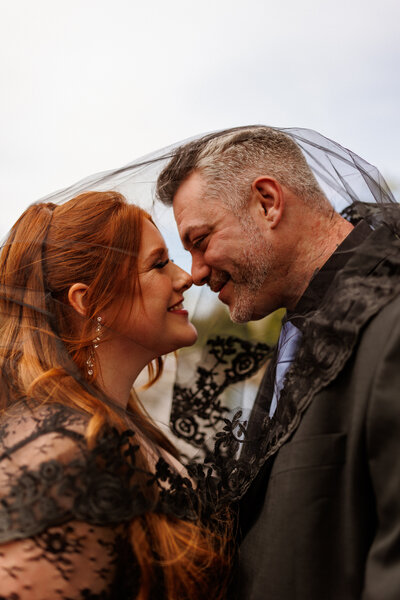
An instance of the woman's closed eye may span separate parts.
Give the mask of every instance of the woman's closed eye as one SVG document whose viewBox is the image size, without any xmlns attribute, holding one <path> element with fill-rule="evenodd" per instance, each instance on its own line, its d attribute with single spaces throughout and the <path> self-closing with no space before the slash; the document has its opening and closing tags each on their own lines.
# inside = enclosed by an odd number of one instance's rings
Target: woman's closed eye
<svg viewBox="0 0 400 600">
<path fill-rule="evenodd" d="M 157 261 L 153 266 L 154 269 L 163 269 L 170 261 L 170 259 L 168 258 L 162 261 Z"/>
<path fill-rule="evenodd" d="M 153 266 L 152 268 L 158 269 L 162 269 L 170 263 L 174 263 L 174 260 L 168 257 L 164 260 L 157 260 Z"/>
</svg>

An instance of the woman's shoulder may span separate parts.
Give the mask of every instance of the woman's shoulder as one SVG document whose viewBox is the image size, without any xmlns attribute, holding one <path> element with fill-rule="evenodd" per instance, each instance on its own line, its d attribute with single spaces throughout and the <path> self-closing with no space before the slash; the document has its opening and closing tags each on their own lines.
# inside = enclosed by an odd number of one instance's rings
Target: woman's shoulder
<svg viewBox="0 0 400 600">
<path fill-rule="evenodd" d="M 61 522 L 70 510 L 73 503 L 74 494 L 68 496 L 68 483 L 73 481 L 72 473 L 73 465 L 85 464 L 85 440 L 84 435 L 88 418 L 84 415 L 68 407 L 52 404 L 35 404 L 28 402 L 21 402 L 3 411 L 0 421 L 0 542 L 36 534 L 47 524 Z"/>
<path fill-rule="evenodd" d="M 70 407 L 53 403 L 41 403 L 26 401 L 20 401 L 2 412 L 0 419 L 0 464 L 5 460 L 17 460 L 24 457 L 29 460 L 29 464 L 34 464 L 36 457 L 41 463 L 46 456 L 54 456 L 68 448 L 79 448 L 84 442 L 85 431 L 91 416 Z"/>
<path fill-rule="evenodd" d="M 151 509 L 156 499 L 148 491 L 155 476 L 138 459 L 137 451 L 139 447 L 135 435 L 130 431 L 119 432 L 111 427 L 105 427 L 99 434 L 93 444 L 89 444 L 85 434 L 91 417 L 64 406 L 56 405 L 21 403 L 3 413 L 0 424 L 0 543 L 38 534 L 47 528 L 74 520 L 95 525 L 107 526 L 124 522 Z"/>
<path fill-rule="evenodd" d="M 81 411 L 74 407 L 54 402 L 45 401 L 41 402 L 34 400 L 21 400 L 14 403 L 1 411 L 0 416 L 0 428 L 6 427 L 8 428 L 14 423 L 22 426 L 24 431 L 30 428 L 33 430 L 48 430 L 61 427 L 70 428 L 82 427 L 86 426 L 91 417 L 88 413 Z"/>
<path fill-rule="evenodd" d="M 2 591 L 7 597 L 34 598 L 101 597 L 114 597 L 113 592 L 107 593 L 118 581 L 113 582 L 117 568 L 123 568 L 125 555 L 130 551 L 125 542 L 124 514 L 120 507 L 124 497 L 122 480 L 119 476 L 112 477 L 116 470 L 114 465 L 107 466 L 94 449 L 90 451 L 85 435 L 90 416 L 68 407 L 54 404 L 35 405 L 31 403 L 20 403 L 5 411 L 0 420 L 0 568 L 5 574 L 2 580 Z"/>
<path fill-rule="evenodd" d="M 38 534 L 47 528 L 74 520 L 91 524 L 105 526 L 127 523 L 133 518 L 149 512 L 160 512 L 190 519 L 196 518 L 199 487 L 194 487 L 190 478 L 182 466 L 160 450 L 146 442 L 142 435 L 130 429 L 119 431 L 109 425 L 103 428 L 92 445 L 85 435 L 91 416 L 61 405 L 32 405 L 27 403 L 15 406 L 2 415 L 0 425 L 0 543 Z"/>
</svg>

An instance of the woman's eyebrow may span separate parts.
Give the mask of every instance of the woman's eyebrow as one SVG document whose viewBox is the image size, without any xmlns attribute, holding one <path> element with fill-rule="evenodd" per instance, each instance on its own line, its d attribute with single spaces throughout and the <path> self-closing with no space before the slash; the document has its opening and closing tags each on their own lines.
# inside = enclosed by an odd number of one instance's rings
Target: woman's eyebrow
<svg viewBox="0 0 400 600">
<path fill-rule="evenodd" d="M 158 258 L 162 258 L 165 254 L 169 254 L 166 248 L 161 246 L 160 247 L 153 249 L 150 253 L 145 259 L 145 264 L 151 264 L 154 260 Z"/>
</svg>

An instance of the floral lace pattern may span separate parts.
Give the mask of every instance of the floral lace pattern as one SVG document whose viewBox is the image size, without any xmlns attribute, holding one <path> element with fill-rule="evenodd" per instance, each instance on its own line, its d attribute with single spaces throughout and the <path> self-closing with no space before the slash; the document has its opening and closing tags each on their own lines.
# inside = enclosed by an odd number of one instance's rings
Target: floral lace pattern
<svg viewBox="0 0 400 600">
<path fill-rule="evenodd" d="M 223 337 L 218 336 L 208 340 L 206 345 L 210 348 L 202 366 L 198 367 L 195 381 L 192 388 L 184 387 L 178 384 L 174 385 L 173 402 L 170 421 L 172 430 L 177 436 L 197 447 L 203 448 L 210 436 L 210 431 L 218 431 L 221 427 L 229 410 L 221 401 L 221 394 L 228 386 L 248 378 L 258 371 L 272 353 L 272 348 L 266 344 L 260 343 L 254 344 L 233 336 Z"/>
<path fill-rule="evenodd" d="M 137 568 L 128 537 L 130 520 L 149 511 L 160 512 L 191 520 L 197 516 L 196 506 L 201 490 L 195 492 L 189 478 L 181 475 L 160 454 L 153 472 L 145 472 L 137 456 L 139 446 L 137 436 L 131 429 L 119 434 L 115 429 L 108 429 L 101 436 L 93 449 L 89 450 L 84 435 L 88 418 L 65 406 L 51 405 L 33 408 L 25 402 L 4 415 L 1 430 L 0 456 L 0 573 L 2 598 L 18 599 L 31 598 L 86 598 L 134 598 L 137 590 L 138 577 Z M 161 595 L 159 590 L 154 592 L 155 599 Z"/>
</svg>

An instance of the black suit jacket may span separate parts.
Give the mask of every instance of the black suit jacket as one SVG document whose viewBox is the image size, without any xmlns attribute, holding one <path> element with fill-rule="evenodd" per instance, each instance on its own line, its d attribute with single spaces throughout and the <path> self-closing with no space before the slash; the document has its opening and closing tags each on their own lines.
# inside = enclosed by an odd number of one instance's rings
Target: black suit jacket
<svg viewBox="0 0 400 600">
<path fill-rule="evenodd" d="M 400 254 L 398 240 L 383 226 L 369 237 L 335 279 L 319 310 L 306 321 L 300 350 L 288 373 L 275 416 L 270 423 L 265 462 L 242 502 L 241 511 L 242 540 L 238 566 L 231 596 L 243 600 L 342 600 L 363 598 L 367 600 L 398 600 L 400 596 Z M 266 383 L 258 398 L 263 403 L 272 392 Z"/>
</svg>

